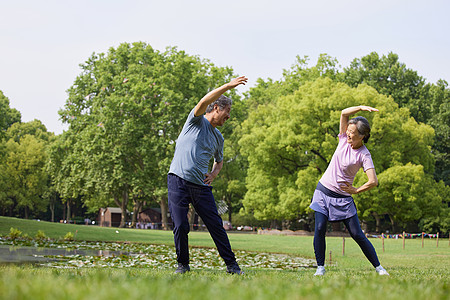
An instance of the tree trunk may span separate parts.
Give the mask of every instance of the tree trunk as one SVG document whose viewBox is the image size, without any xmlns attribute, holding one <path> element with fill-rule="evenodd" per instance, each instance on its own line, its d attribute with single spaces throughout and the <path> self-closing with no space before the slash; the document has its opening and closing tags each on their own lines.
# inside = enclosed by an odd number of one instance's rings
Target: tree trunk
<svg viewBox="0 0 450 300">
<path fill-rule="evenodd" d="M 372 214 L 374 217 L 376 221 L 376 232 L 379 233 L 380 231 L 380 219 L 379 215 L 375 212 L 372 213 Z"/>
<path fill-rule="evenodd" d="M 29 210 L 27 205 L 26 207 L 25 205 L 24 209 L 25 219 L 28 219 L 28 210 Z"/>
<path fill-rule="evenodd" d="M 393 216 L 390 214 L 388 214 L 388 215 L 390 219 L 391 224 L 392 228 L 391 226 L 392 230 L 392 233 L 395 233 L 395 222 Z"/>
<path fill-rule="evenodd" d="M 9 217 L 13 217 L 13 212 L 15 205 L 15 204 L 11 205 L 9 207 Z M 11 198 L 13 202 L 14 203 L 15 203 L 15 199 L 13 198 Z"/>
<path fill-rule="evenodd" d="M 117 195 L 113 195 L 113 197 L 115 204 L 119 207 L 123 206 L 121 205 L 121 201 L 119 201 L 119 196 Z"/>
<path fill-rule="evenodd" d="M 66 202 L 67 209 L 66 218 L 67 216 L 66 222 L 69 223 L 71 214 L 70 206 L 70 202 L 68 199 Z"/>
<path fill-rule="evenodd" d="M 55 201 L 51 201 L 50 206 L 49 204 L 49 208 L 51 212 L 51 222 L 54 222 L 55 205 Z"/>
<path fill-rule="evenodd" d="M 192 204 L 191 204 L 189 208 L 188 215 L 188 220 L 191 232 L 192 231 L 193 231 L 194 224 L 195 218 L 195 210 Z"/>
<path fill-rule="evenodd" d="M 368 226 L 367 222 L 363 220 L 362 222 L 361 220 L 362 229 L 365 234 L 367 234 L 368 230 Z"/>
<path fill-rule="evenodd" d="M 227 201 L 226 201 L 228 208 L 228 220 L 232 225 L 232 197 L 231 194 L 228 198 L 227 196 Z"/>
<path fill-rule="evenodd" d="M 62 220 L 66 220 L 66 205 L 63 205 L 63 216 Z"/>
<path fill-rule="evenodd" d="M 278 221 L 276 220 L 271 220 L 271 223 L 270 228 L 274 229 L 278 229 Z"/>
<path fill-rule="evenodd" d="M 121 216 L 120 228 L 124 228 L 126 227 L 127 217 L 127 207 L 129 198 L 127 186 L 126 186 L 122 194 L 121 211 L 122 209 Z"/>
<path fill-rule="evenodd" d="M 143 201 L 138 200 L 134 200 L 133 213 L 131 223 L 131 227 L 135 228 L 134 227 L 136 226 L 138 214 L 139 214 L 141 210 L 143 205 Z"/>
<path fill-rule="evenodd" d="M 288 230 L 290 228 L 291 222 L 288 220 L 283 220 L 282 223 L 282 230 Z"/>
<path fill-rule="evenodd" d="M 168 221 L 168 205 L 167 200 L 165 197 L 161 197 L 160 204 L 161 211 L 161 215 L 162 229 L 165 230 L 169 230 Z"/>
</svg>

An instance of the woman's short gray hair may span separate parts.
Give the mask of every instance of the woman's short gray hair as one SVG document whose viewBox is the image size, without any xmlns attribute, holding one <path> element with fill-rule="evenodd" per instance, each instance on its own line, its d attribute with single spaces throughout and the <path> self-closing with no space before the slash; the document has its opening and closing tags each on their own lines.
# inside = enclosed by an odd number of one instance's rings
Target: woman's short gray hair
<svg viewBox="0 0 450 300">
<path fill-rule="evenodd" d="M 221 95 L 217 100 L 210 104 L 208 106 L 206 109 L 206 113 L 207 113 L 211 112 L 214 108 L 215 105 L 219 105 L 218 106 L 222 111 L 225 107 L 233 105 L 232 104 L 232 100 L 229 98 L 223 95 Z"/>
<path fill-rule="evenodd" d="M 359 134 L 364 136 L 363 140 L 365 144 L 366 143 L 367 143 L 370 137 L 370 132 L 371 130 L 370 125 L 367 119 L 361 116 L 358 116 L 349 120 L 348 124 L 355 124 L 357 128 Z"/>
</svg>

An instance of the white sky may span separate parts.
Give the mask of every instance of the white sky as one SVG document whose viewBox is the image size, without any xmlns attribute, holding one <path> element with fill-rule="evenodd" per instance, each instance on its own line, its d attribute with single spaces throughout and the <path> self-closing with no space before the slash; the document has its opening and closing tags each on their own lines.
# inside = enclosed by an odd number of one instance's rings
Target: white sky
<svg viewBox="0 0 450 300">
<path fill-rule="evenodd" d="M 67 97 L 66 91 L 81 71 L 79 65 L 88 59 L 92 53 L 106 52 L 110 46 L 117 47 L 120 43 L 142 41 L 159 50 L 164 50 L 168 46 L 176 46 L 190 54 L 209 59 L 218 66 L 231 66 L 237 74 L 249 76 L 249 84 L 241 92 L 255 85 L 257 77 L 280 80 L 283 69 L 288 69 L 295 61 L 296 55 L 311 57 L 310 65 L 315 65 L 319 53 L 326 53 L 338 59 L 341 66 L 345 67 L 355 58 L 360 58 L 375 50 L 380 55 L 395 52 L 407 67 L 415 70 L 429 82 L 434 83 L 439 79 L 450 81 L 450 0 L 370 0 L 276 0 L 232 0 L 228 1 L 200 0 L 141 0 L 84 0 L 70 1 L 0 0 L 0 89 L 10 100 L 10 105 L 20 111 L 24 122 L 39 118 L 49 129 L 59 135 L 65 129 L 59 119 L 58 110 L 63 107 Z"/>
</svg>

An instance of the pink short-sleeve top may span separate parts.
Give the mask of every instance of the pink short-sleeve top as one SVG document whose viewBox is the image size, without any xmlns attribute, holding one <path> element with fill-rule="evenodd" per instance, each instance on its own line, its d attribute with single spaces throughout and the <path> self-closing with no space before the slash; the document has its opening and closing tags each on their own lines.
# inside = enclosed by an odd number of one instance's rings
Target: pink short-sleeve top
<svg viewBox="0 0 450 300">
<path fill-rule="evenodd" d="M 350 144 L 347 143 L 347 134 L 338 134 L 339 143 L 335 152 L 330 162 L 328 167 L 320 180 L 321 184 L 330 190 L 342 195 L 351 196 L 350 194 L 345 192 L 340 189 L 340 185 L 346 182 L 352 185 L 356 174 L 361 167 L 362 167 L 365 173 L 369 169 L 375 168 L 369 150 L 364 145 L 357 149 L 353 149 Z"/>
</svg>

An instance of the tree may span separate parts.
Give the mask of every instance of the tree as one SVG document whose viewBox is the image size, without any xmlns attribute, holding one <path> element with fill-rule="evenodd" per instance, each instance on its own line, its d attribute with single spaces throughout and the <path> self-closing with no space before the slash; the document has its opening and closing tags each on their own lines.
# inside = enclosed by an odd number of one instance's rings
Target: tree
<svg viewBox="0 0 450 300">
<path fill-rule="evenodd" d="M 397 54 L 391 53 L 380 57 L 375 51 L 359 59 L 354 59 L 350 65 L 337 78 L 342 81 L 353 87 L 363 83 L 373 87 L 380 93 L 385 95 L 392 96 L 395 102 L 401 107 L 408 107 L 412 116 L 418 123 L 422 122 L 432 126 L 435 130 L 435 141 L 433 147 L 433 152 L 436 159 L 435 161 L 434 176 L 437 181 L 444 180 L 447 185 L 449 184 L 449 173 L 450 165 L 448 154 L 450 149 L 449 142 L 450 106 L 450 92 L 446 81 L 440 80 L 435 84 L 426 83 L 425 79 L 415 71 L 407 68 L 405 64 L 400 62 Z"/>
<path fill-rule="evenodd" d="M 35 120 L 28 122 L 23 123 L 21 122 L 17 122 L 11 125 L 8 130 L 6 136 L 8 139 L 12 139 L 16 142 L 20 142 L 21 138 L 27 135 L 31 135 L 40 140 L 46 143 L 50 142 L 54 139 L 54 135 L 48 131 L 44 124 L 39 120 L 35 119 Z"/>
<path fill-rule="evenodd" d="M 11 200 L 9 204 L 15 204 L 17 209 L 24 208 L 24 217 L 29 219 L 30 211 L 38 212 L 43 211 L 47 208 L 47 204 L 42 197 L 47 187 L 47 177 L 44 170 L 46 156 L 44 143 L 31 135 L 25 135 L 18 143 L 11 139 L 6 144 L 8 154 L 6 160 L 4 172 L 8 181 L 6 196 Z"/>
<path fill-rule="evenodd" d="M 379 94 L 372 88 L 366 85 L 361 85 L 356 88 L 351 88 L 345 84 L 333 82 L 330 78 L 320 78 L 312 82 L 306 82 L 293 94 L 276 98 L 272 103 L 262 104 L 249 113 L 249 117 L 243 124 L 243 135 L 239 143 L 249 162 L 249 168 L 246 182 L 247 192 L 243 201 L 244 207 L 243 212 L 252 213 L 259 219 L 293 219 L 307 212 L 311 197 L 318 180 L 325 170 L 336 148 L 340 113 L 346 107 L 363 104 L 378 108 L 380 112 L 372 114 L 361 112 L 369 121 L 372 127 L 371 139 L 367 146 L 371 152 L 378 174 L 393 166 L 406 164 L 411 162 L 432 171 L 433 167 L 433 158 L 430 152 L 430 147 L 433 137 L 433 129 L 429 126 L 417 123 L 410 117 L 407 109 L 401 108 L 390 98 Z"/>
<path fill-rule="evenodd" d="M 10 105 L 9 99 L 4 95 L 2 91 L 0 91 L 0 139 L 4 137 L 6 130 L 13 124 L 17 122 L 20 122 L 21 118 L 21 116 L 20 112 L 13 108 L 10 108 L 9 103 Z"/>
<path fill-rule="evenodd" d="M 44 169 L 47 158 L 46 148 L 53 138 L 53 134 L 48 132 L 43 124 L 37 120 L 33 121 L 24 123 L 16 122 L 9 127 L 5 134 L 6 143 L 5 143 L 3 159 L 0 159 L 0 164 L 2 171 L 2 176 L 0 176 L 0 185 L 3 186 L 3 191 L 0 195 L 0 201 L 3 207 L 4 213 L 9 210 L 8 214 L 12 215 L 14 210 L 19 215 L 23 215 L 26 219 L 32 214 L 36 214 L 40 212 L 44 212 L 46 208 L 46 200 L 43 196 L 48 188 L 47 176 Z M 18 211 L 23 209 L 23 213 Z"/>
<path fill-rule="evenodd" d="M 6 157 L 7 159 L 6 142 L 2 139 L 0 139 L 0 168 L 3 170 L 0 173 L 0 199 L 1 215 L 7 215 L 12 216 L 13 201 L 8 195 L 7 189 L 8 189 L 8 179 L 7 175 L 4 171 L 6 167 Z"/>
<path fill-rule="evenodd" d="M 450 184 L 450 157 L 449 159 L 450 147 L 450 90 L 447 82 L 443 80 L 439 80 L 436 85 L 431 85 L 428 91 L 428 98 L 424 101 L 429 100 L 431 109 L 430 110 L 431 117 L 426 123 L 432 126 L 435 130 L 435 140 L 432 151 L 433 150 L 436 161 L 436 167 L 434 176 L 437 181 L 443 180 L 447 186 Z"/>
<path fill-rule="evenodd" d="M 86 186 L 86 173 L 80 168 L 84 163 L 82 153 L 82 145 L 76 144 L 77 137 L 75 132 L 71 131 L 66 131 L 62 134 L 57 136 L 55 140 L 51 144 L 48 150 L 49 158 L 46 165 L 46 170 L 50 178 L 50 189 L 46 195 L 50 202 L 50 206 L 54 204 L 55 194 L 58 194 L 67 209 L 65 216 L 66 221 L 70 221 L 71 215 L 71 204 L 82 196 L 84 190 L 89 190 Z M 98 198 L 97 201 L 104 200 L 103 198 Z"/>
<path fill-rule="evenodd" d="M 296 57 L 296 62 L 288 69 L 283 70 L 283 78 L 278 81 L 274 81 L 270 78 L 265 81 L 259 77 L 256 87 L 252 87 L 248 93 L 249 97 L 246 101 L 250 110 L 255 109 L 258 105 L 272 102 L 279 97 L 293 94 L 302 85 L 307 82 L 317 80 L 315 79 L 326 77 L 335 80 L 340 76 L 338 69 L 338 63 L 336 59 L 326 54 L 321 54 L 318 59 L 316 65 L 311 67 L 308 66 L 309 60 L 308 56 L 301 57 L 299 56 Z"/>
<path fill-rule="evenodd" d="M 21 118 L 20 112 L 15 109 L 10 108 L 10 103 L 8 98 L 0 90 L 0 167 L 3 171 L 0 174 L 0 205 L 2 209 L 2 214 L 5 215 L 9 207 L 8 215 L 12 215 L 13 202 L 8 196 L 6 191 L 7 191 L 9 185 L 7 175 L 4 171 L 5 167 L 7 154 L 5 136 L 6 138 L 6 132 L 9 127 L 16 122 L 20 122 Z"/>
<path fill-rule="evenodd" d="M 360 215 L 364 218 L 374 215 L 376 222 L 376 231 L 380 231 L 380 217 L 385 215 L 389 216 L 392 232 L 396 232 L 398 228 L 397 224 L 405 231 L 406 225 L 411 222 L 430 218 L 435 219 L 441 214 L 441 210 L 448 194 L 450 188 L 445 186 L 442 181 L 439 183 L 434 181 L 431 175 L 425 173 L 422 165 L 415 165 L 411 163 L 403 165 L 395 165 L 378 174 L 379 187 L 356 197 L 356 201 Z M 363 181 L 362 176 L 364 175 L 360 174 L 359 183 Z"/>
<path fill-rule="evenodd" d="M 387 55 L 379 56 L 375 51 L 360 59 L 356 58 L 352 61 L 349 67 L 344 68 L 343 77 L 343 81 L 353 88 L 360 84 L 364 83 L 375 88 L 381 94 L 392 96 L 397 104 L 401 107 L 407 107 L 413 99 L 419 99 L 422 91 L 425 86 L 425 80 L 413 70 L 407 68 L 405 64 L 400 62 L 398 55 L 391 52 Z M 424 122 L 418 116 L 413 114 L 417 121 Z"/>
<path fill-rule="evenodd" d="M 135 208 L 140 206 L 144 198 L 156 199 L 161 205 L 163 223 L 167 224 L 167 198 L 166 177 L 173 154 L 175 142 L 189 112 L 201 98 L 211 89 L 227 81 L 231 77 L 232 69 L 216 67 L 208 61 L 187 54 L 174 48 L 170 48 L 161 53 L 145 43 L 124 44 L 116 48 L 110 48 L 107 54 L 94 54 L 81 66 L 82 72 L 68 91 L 69 97 L 64 109 L 60 113 L 64 122 L 70 124 L 66 148 L 72 161 L 70 175 L 76 178 L 83 178 L 83 187 L 77 184 L 82 180 L 75 179 L 71 190 L 80 189 L 86 198 L 86 204 L 93 205 L 99 199 L 113 199 L 122 210 L 121 227 L 125 226 L 127 216 L 126 211 L 132 201 Z M 68 165 L 65 158 L 61 164 Z"/>
<path fill-rule="evenodd" d="M 242 134 L 241 128 L 241 124 L 247 116 L 247 103 L 234 96 L 233 99 L 233 107 L 231 113 L 231 119 L 227 121 L 221 131 L 225 139 L 224 150 L 224 165 L 219 175 L 213 182 L 215 197 L 218 201 L 222 201 L 226 204 L 228 216 L 228 220 L 232 223 L 232 214 L 237 213 L 242 206 L 241 200 L 245 194 L 246 190 L 245 185 L 246 172 L 248 165 L 247 160 L 241 155 L 240 151 L 239 140 Z"/>
</svg>

